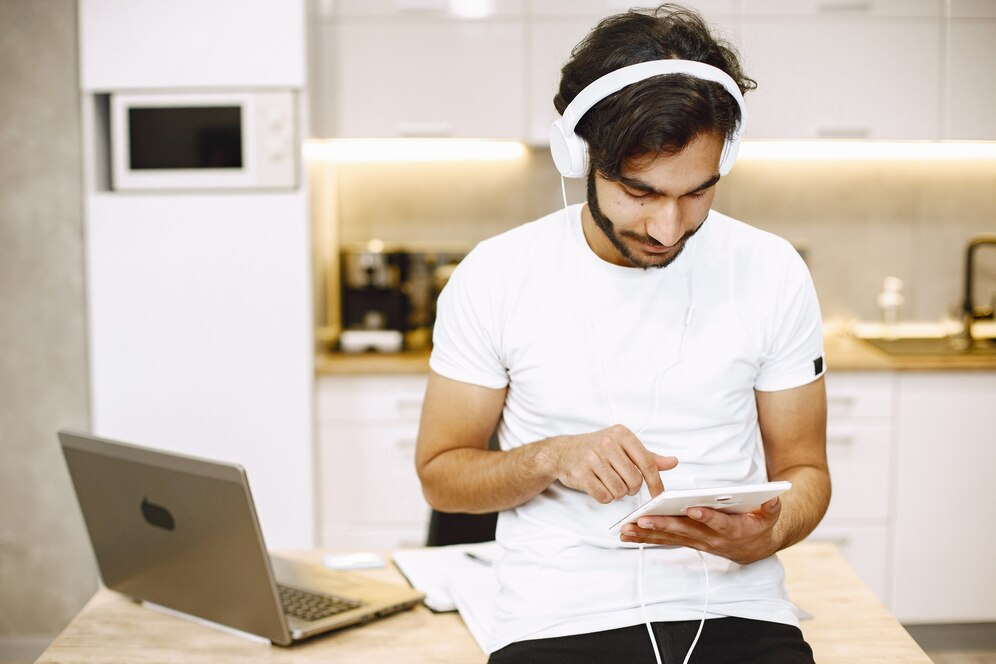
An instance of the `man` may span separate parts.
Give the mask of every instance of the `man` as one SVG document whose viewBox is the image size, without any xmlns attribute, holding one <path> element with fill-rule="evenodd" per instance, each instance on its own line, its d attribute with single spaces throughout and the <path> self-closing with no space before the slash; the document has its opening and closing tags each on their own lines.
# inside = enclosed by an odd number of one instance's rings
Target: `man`
<svg viewBox="0 0 996 664">
<path fill-rule="evenodd" d="M 787 242 L 710 210 L 718 181 L 732 163 L 744 116 L 741 93 L 753 87 L 731 49 L 716 40 L 698 14 L 670 4 L 648 13 L 633 11 L 603 20 L 576 49 L 564 68 L 556 103 L 568 142 L 574 129 L 590 154 L 591 166 L 564 166 L 557 132 L 550 143 L 561 172 L 580 169 L 588 174 L 587 201 L 480 243 L 457 268 L 440 298 L 416 463 L 427 501 L 442 512 L 500 512 L 496 536 L 504 549 L 491 646 L 491 662 L 653 661 L 659 646 L 665 662 L 681 661 L 696 639 L 695 660 L 707 662 L 812 662 L 786 594 L 776 552 L 803 539 L 818 523 L 829 502 L 830 486 L 825 455 L 825 401 L 820 313 L 809 273 Z M 789 479 L 793 488 L 750 514 L 736 515 L 700 508 L 683 517 L 644 517 L 613 535 L 611 524 L 664 489 L 752 484 Z M 604 98 L 582 112 L 568 105 L 595 80 L 634 64 L 661 61 L 696 73 L 653 75 L 608 91 L 582 93 Z M 501 451 L 488 451 L 487 441 L 496 427 Z"/>
</svg>

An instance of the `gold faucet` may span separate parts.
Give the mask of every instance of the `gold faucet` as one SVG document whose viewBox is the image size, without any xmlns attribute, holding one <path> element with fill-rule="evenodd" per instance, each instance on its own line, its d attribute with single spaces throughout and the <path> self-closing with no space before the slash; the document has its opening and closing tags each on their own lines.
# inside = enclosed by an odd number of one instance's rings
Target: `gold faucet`
<svg viewBox="0 0 996 664">
<path fill-rule="evenodd" d="M 975 306 L 973 290 L 975 253 L 980 246 L 987 245 L 996 245 L 996 233 L 982 233 L 972 237 L 966 251 L 964 282 L 964 297 L 962 305 L 963 333 L 963 341 L 970 348 L 974 342 L 972 327 L 975 321 L 981 318 L 991 317 L 993 313 L 992 307 L 988 305 L 982 306 Z"/>
</svg>

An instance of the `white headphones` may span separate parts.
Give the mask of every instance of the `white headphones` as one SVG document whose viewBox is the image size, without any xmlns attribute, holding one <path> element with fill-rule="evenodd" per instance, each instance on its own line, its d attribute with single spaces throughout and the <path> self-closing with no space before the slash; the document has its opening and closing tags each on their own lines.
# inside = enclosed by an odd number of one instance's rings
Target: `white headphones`
<svg viewBox="0 0 996 664">
<path fill-rule="evenodd" d="M 733 135 L 725 140 L 719 168 L 720 175 L 726 175 L 732 167 L 738 154 L 740 142 L 747 124 L 747 111 L 743 96 L 738 86 L 728 74 L 713 66 L 697 61 L 667 59 L 640 63 L 623 67 L 598 78 L 581 91 L 568 106 L 561 117 L 552 123 L 550 139 L 551 152 L 556 166 L 564 177 L 579 178 L 587 175 L 588 163 L 588 147 L 585 141 L 574 133 L 574 129 L 585 113 L 601 100 L 629 85 L 654 76 L 672 74 L 687 74 L 697 78 L 720 83 L 736 101 L 740 110 L 740 121 Z"/>
</svg>

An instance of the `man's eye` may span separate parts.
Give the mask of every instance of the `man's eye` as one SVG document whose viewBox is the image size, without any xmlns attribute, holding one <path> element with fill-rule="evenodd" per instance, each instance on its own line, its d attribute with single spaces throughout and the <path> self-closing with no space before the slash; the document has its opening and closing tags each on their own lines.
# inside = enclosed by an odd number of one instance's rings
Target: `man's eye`
<svg viewBox="0 0 996 664">
<path fill-rule="evenodd" d="M 644 199 L 652 195 L 652 192 L 638 191 L 633 191 L 627 188 L 623 187 L 624 193 L 631 198 L 636 199 Z"/>
</svg>

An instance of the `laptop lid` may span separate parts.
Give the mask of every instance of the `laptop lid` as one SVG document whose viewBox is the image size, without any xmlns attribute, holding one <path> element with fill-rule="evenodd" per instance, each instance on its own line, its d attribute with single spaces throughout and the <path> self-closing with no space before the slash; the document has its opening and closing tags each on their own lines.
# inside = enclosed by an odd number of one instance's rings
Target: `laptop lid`
<svg viewBox="0 0 996 664">
<path fill-rule="evenodd" d="M 162 451 L 62 430 L 58 434 L 104 584 L 113 591 L 285 645 L 297 638 L 368 620 L 413 606 L 423 598 L 420 592 L 401 587 L 268 557 L 244 470 L 241 466 Z M 282 574 L 292 585 L 309 591 L 308 580 L 318 592 L 333 594 L 342 587 L 345 595 L 360 600 L 361 606 L 314 625 L 285 615 L 276 584 Z"/>
</svg>

